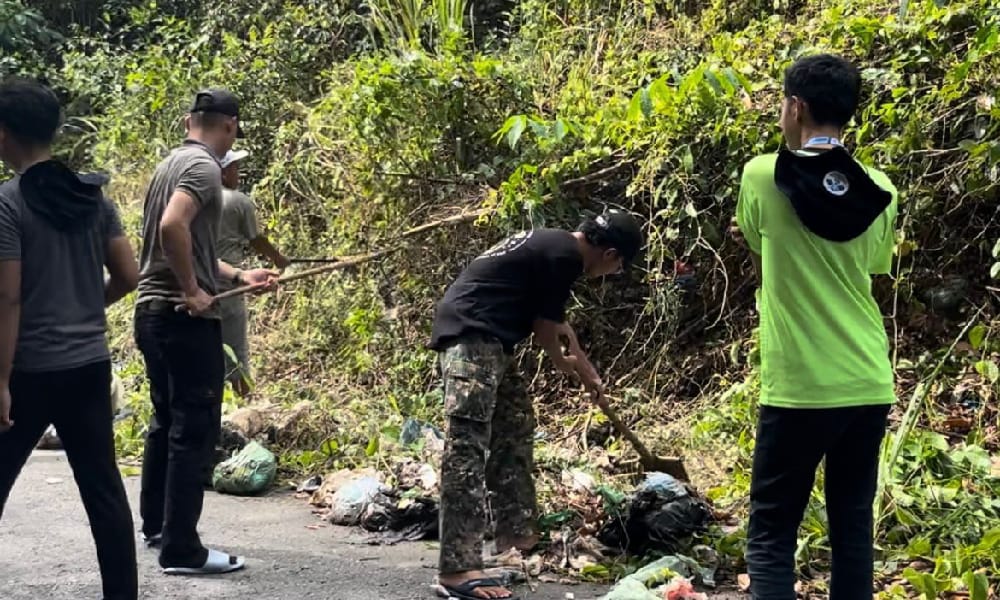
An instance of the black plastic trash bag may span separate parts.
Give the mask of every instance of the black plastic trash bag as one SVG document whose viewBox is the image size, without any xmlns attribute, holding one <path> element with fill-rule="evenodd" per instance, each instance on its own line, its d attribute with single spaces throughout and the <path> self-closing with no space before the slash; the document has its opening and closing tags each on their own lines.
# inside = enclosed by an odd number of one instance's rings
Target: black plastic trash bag
<svg viewBox="0 0 1000 600">
<path fill-rule="evenodd" d="M 439 514 L 437 501 L 426 496 L 404 497 L 395 491 L 381 495 L 367 507 L 360 519 L 360 525 L 363 529 L 377 534 L 369 542 L 375 544 L 393 544 L 403 541 L 432 540 L 437 539 Z"/>
<path fill-rule="evenodd" d="M 605 545 L 625 550 L 638 556 L 653 550 L 668 553 L 682 552 L 692 535 L 705 531 L 712 515 L 710 508 L 705 501 L 690 493 L 686 487 L 672 476 L 662 473 L 650 473 L 633 495 L 624 514 L 610 519 L 599 531 L 597 537 Z"/>
</svg>

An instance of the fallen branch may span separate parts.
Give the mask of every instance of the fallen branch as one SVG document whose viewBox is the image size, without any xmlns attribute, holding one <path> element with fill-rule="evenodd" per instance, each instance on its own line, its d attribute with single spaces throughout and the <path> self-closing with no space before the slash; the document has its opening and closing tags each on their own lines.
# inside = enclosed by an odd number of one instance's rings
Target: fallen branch
<svg viewBox="0 0 1000 600">
<path fill-rule="evenodd" d="M 457 215 L 434 221 L 429 222 L 406 231 L 398 236 L 399 239 L 405 239 L 412 236 L 441 226 L 459 224 L 474 221 L 481 217 L 486 215 L 494 210 L 490 208 L 482 208 L 469 212 L 463 212 Z"/>
<path fill-rule="evenodd" d="M 298 280 L 347 268 L 373 260 L 401 250 L 403 246 L 397 245 L 391 248 L 371 253 L 344 258 L 330 264 L 283 276 L 277 280 L 278 284 L 283 284 Z M 453 225 L 473 221 L 489 213 L 492 209 L 480 209 L 469 212 L 465 212 L 418 226 L 405 231 L 397 237 L 397 242 L 426 231 L 447 225 Z M 217 301 L 261 290 L 260 285 L 249 285 L 236 288 L 216 295 L 213 300 Z"/>
</svg>

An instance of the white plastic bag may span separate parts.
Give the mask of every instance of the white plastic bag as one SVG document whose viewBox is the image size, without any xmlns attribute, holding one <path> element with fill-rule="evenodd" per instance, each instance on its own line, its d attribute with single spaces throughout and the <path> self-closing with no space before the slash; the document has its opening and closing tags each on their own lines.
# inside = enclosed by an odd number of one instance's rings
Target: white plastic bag
<svg viewBox="0 0 1000 600">
<path fill-rule="evenodd" d="M 357 525 L 368 506 L 378 497 L 382 490 L 382 485 L 375 477 L 363 477 L 345 484 L 332 496 L 330 511 L 328 518 L 332 524 L 352 526 Z"/>
</svg>

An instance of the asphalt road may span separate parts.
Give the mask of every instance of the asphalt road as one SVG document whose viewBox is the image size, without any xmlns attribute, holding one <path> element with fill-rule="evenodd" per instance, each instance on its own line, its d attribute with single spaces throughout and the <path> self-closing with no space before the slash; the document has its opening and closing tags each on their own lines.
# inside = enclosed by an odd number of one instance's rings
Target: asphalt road
<svg viewBox="0 0 1000 600">
<path fill-rule="evenodd" d="M 314 527 L 322 523 L 310 512 L 307 504 L 282 493 L 259 498 L 240 498 L 208 493 L 200 528 L 205 544 L 248 557 L 248 567 L 243 572 L 218 577 L 184 578 L 163 576 L 158 569 L 155 552 L 139 545 L 140 596 L 145 599 L 170 600 L 245 600 L 254 599 L 393 600 L 434 599 L 430 586 L 435 576 L 436 550 L 428 543 L 411 543 L 390 547 L 365 545 L 363 535 L 353 530 L 330 526 Z M 88 523 L 65 457 L 59 452 L 37 452 L 26 466 L 11 495 L 0 526 L 0 596 L 6 600 L 100 600 L 100 583 Z M 517 590 L 523 600 L 564 600 L 568 591 L 578 600 L 593 600 L 608 590 L 604 587 L 543 585 L 534 592 L 523 587 Z M 139 478 L 129 477 L 126 482 L 133 509 L 138 507 Z"/>
</svg>

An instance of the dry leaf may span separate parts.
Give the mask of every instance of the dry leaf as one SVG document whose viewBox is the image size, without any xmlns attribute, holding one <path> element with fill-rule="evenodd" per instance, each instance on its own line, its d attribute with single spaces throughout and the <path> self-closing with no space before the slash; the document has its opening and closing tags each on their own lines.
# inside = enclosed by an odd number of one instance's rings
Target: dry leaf
<svg viewBox="0 0 1000 600">
<path fill-rule="evenodd" d="M 751 583 L 750 582 L 750 578 L 748 574 L 741 574 L 737 576 L 737 583 L 740 591 L 745 592 L 749 592 Z"/>
</svg>

